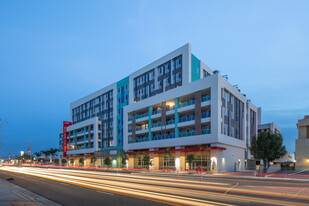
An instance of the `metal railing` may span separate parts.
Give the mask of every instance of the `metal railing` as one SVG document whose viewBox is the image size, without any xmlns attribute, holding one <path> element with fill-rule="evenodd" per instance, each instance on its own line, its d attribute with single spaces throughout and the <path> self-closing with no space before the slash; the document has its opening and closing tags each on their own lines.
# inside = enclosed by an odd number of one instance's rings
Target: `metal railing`
<svg viewBox="0 0 309 206">
<path fill-rule="evenodd" d="M 211 117 L 211 113 L 209 112 L 207 113 L 202 113 L 202 118 L 206 118 Z"/>
<path fill-rule="evenodd" d="M 187 132 L 179 133 L 179 137 L 180 137 L 194 136 L 195 135 L 195 131 L 191 131 L 193 132 Z"/>
<path fill-rule="evenodd" d="M 206 97 L 202 97 L 201 100 L 203 102 L 211 100 L 211 96 L 204 96 Z"/>
<path fill-rule="evenodd" d="M 171 134 L 169 135 L 156 135 L 152 137 L 152 141 L 160 140 L 165 139 L 170 139 L 175 138 L 175 134 Z"/>
<path fill-rule="evenodd" d="M 156 111 L 152 111 L 152 115 L 154 115 L 162 112 L 162 110 L 154 110 Z"/>
<path fill-rule="evenodd" d="M 184 122 L 195 120 L 195 116 L 191 116 L 189 117 L 184 117 L 179 119 L 179 123 Z"/>
<path fill-rule="evenodd" d="M 211 132 L 211 130 L 209 129 L 205 129 L 207 130 L 202 130 L 202 134 L 210 134 Z"/>
<path fill-rule="evenodd" d="M 156 123 L 152 125 L 152 128 L 159 127 L 161 127 L 162 124 L 160 123 Z"/>
<path fill-rule="evenodd" d="M 195 104 L 195 100 L 193 100 L 179 104 L 179 108 L 185 107 L 188 106 Z"/>
</svg>

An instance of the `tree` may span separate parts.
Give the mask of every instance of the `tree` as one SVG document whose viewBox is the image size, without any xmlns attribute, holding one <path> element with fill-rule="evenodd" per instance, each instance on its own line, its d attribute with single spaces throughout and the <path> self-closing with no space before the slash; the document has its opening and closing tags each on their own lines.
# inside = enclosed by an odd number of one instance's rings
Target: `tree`
<svg viewBox="0 0 309 206">
<path fill-rule="evenodd" d="M 108 166 L 110 166 L 112 164 L 112 160 L 108 157 L 107 156 L 104 160 L 104 164 Z"/>
<path fill-rule="evenodd" d="M 34 152 L 34 154 L 37 158 L 37 162 L 42 154 L 41 152 Z"/>
<path fill-rule="evenodd" d="M 65 159 L 61 159 L 61 163 L 64 164 L 68 163 L 67 162 L 67 160 Z"/>
<path fill-rule="evenodd" d="M 82 157 L 80 158 L 79 159 L 79 163 L 80 165 L 84 165 L 84 158 Z"/>
<path fill-rule="evenodd" d="M 270 162 L 280 158 L 284 156 L 286 153 L 286 149 L 284 145 L 283 144 L 283 138 L 281 134 L 265 131 L 267 132 L 263 132 L 259 133 L 257 137 L 252 135 L 251 140 L 251 145 L 250 150 L 255 159 L 262 159 L 263 161 L 263 173 L 266 173 L 268 169 L 270 166 Z"/>
<path fill-rule="evenodd" d="M 74 158 L 71 158 L 70 161 L 70 162 L 73 166 L 74 162 Z"/>
<path fill-rule="evenodd" d="M 59 164 L 59 159 L 55 159 L 55 164 Z"/>
<path fill-rule="evenodd" d="M 49 152 L 52 157 L 53 160 L 55 158 L 53 157 L 58 155 L 56 154 L 58 151 L 58 149 L 50 148 L 50 150 L 48 150 Z"/>
<path fill-rule="evenodd" d="M 96 161 L 96 157 L 92 156 L 91 157 L 90 162 L 94 167 L 95 159 Z"/>
<path fill-rule="evenodd" d="M 189 164 L 190 168 L 189 167 L 190 171 L 192 169 L 192 165 L 193 161 L 197 160 L 196 159 L 196 156 L 193 154 L 189 154 L 189 156 L 188 154 L 186 158 Z"/>
<path fill-rule="evenodd" d="M 42 150 L 41 153 L 43 153 L 45 155 L 45 159 L 48 159 L 46 158 L 50 155 L 50 151 L 48 150 Z"/>
<path fill-rule="evenodd" d="M 123 168 L 127 163 L 128 158 L 126 152 L 123 150 L 122 149 L 120 153 L 121 157 L 121 161 Z"/>
<path fill-rule="evenodd" d="M 127 161 L 128 159 L 126 155 L 122 156 L 121 162 L 123 167 L 127 164 Z"/>
<path fill-rule="evenodd" d="M 146 153 L 145 153 L 142 158 L 143 163 L 144 161 L 144 166 L 146 166 L 149 170 L 149 166 L 152 166 L 152 162 L 149 155 Z"/>
</svg>

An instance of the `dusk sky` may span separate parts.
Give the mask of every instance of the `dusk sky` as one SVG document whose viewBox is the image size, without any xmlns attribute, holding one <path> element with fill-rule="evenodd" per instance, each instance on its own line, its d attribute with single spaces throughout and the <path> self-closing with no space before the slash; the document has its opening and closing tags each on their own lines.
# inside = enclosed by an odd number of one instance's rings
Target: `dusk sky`
<svg viewBox="0 0 309 206">
<path fill-rule="evenodd" d="M 0 8 L 0 118 L 9 121 L 1 130 L 0 156 L 6 157 L 9 152 L 16 155 L 22 150 L 26 151 L 28 145 L 32 144 L 33 152 L 51 148 L 58 148 L 59 139 L 58 132 L 61 128 L 63 120 L 69 120 L 69 109 L 70 103 L 125 77 L 137 70 L 187 43 L 191 44 L 193 53 L 213 70 L 219 70 L 221 75 L 227 74 L 232 85 L 237 84 L 243 93 L 256 105 L 262 108 L 262 123 L 275 122 L 281 129 L 288 152 L 294 152 L 297 135 L 296 121 L 309 113 L 309 1 L 165 1 L 111 1 L 107 3 L 99 1 L 10 1 L 1 0 Z"/>
</svg>

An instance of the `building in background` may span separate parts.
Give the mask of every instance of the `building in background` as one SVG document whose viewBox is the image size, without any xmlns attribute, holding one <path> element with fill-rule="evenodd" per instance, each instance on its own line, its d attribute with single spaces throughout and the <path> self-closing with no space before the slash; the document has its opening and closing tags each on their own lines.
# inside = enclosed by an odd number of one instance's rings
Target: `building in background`
<svg viewBox="0 0 309 206">
<path fill-rule="evenodd" d="M 266 123 L 262 124 L 262 108 L 260 107 L 258 108 L 257 109 L 257 118 L 254 118 L 251 116 L 255 114 L 250 114 L 250 121 L 251 125 L 249 129 L 252 131 L 252 124 L 254 124 L 255 119 L 257 122 L 257 133 L 268 131 L 281 134 L 281 130 L 279 126 L 275 123 L 274 122 L 270 123 Z M 248 156 L 246 159 L 247 163 L 246 164 L 247 167 L 245 168 L 248 170 L 254 170 L 260 167 L 258 166 L 264 161 L 256 159 L 255 159 L 252 154 L 251 156 L 250 149 L 248 149 Z M 249 138 L 247 142 L 248 145 L 247 148 L 250 148 L 251 144 L 251 138 Z M 253 132 L 250 132 L 250 136 L 249 134 L 248 137 L 253 137 L 256 131 Z"/>
<path fill-rule="evenodd" d="M 270 131 L 275 133 L 279 133 L 280 135 L 281 131 L 281 130 L 279 126 L 273 122 L 271 123 L 259 124 L 258 127 L 258 133 L 263 132 Z"/>
<path fill-rule="evenodd" d="M 250 159 L 251 155 L 248 149 L 250 145 L 250 137 L 257 134 L 257 107 L 241 93 L 239 89 L 231 85 L 226 78 L 222 77 L 218 71 L 214 71 L 192 54 L 190 43 L 168 54 L 121 80 L 83 98 L 74 102 L 70 106 L 72 125 L 68 127 L 68 158 L 75 158 L 74 165 L 78 164 L 78 157 L 85 157 L 85 165 L 89 165 L 91 156 L 96 156 L 96 165 L 104 166 L 103 159 L 111 156 L 114 167 L 121 167 L 121 154 L 123 150 L 129 153 L 128 167 L 143 168 L 142 154 L 149 154 L 153 164 L 151 169 L 179 169 L 183 170 L 190 169 L 185 157 L 190 154 L 195 154 L 196 158 L 192 168 L 200 166 L 205 170 L 226 171 L 237 171 L 245 169 L 246 159 Z M 62 150 L 62 129 L 59 133 L 60 150 Z"/>
<path fill-rule="evenodd" d="M 296 166 L 296 170 L 300 171 L 302 170 L 309 169 L 309 114 L 302 119 L 298 120 L 297 129 L 298 127 L 298 139 L 296 139 L 296 148 L 295 152 Z"/>
</svg>

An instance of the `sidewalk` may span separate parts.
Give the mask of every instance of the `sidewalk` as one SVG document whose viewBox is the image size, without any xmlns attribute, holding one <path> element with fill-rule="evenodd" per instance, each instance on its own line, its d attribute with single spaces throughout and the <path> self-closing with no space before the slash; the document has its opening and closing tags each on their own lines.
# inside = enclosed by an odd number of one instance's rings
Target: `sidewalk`
<svg viewBox="0 0 309 206">
<path fill-rule="evenodd" d="M 47 206 L 45 205 L 52 206 L 58 206 L 60 205 L 56 203 L 38 195 L 18 186 L 0 178 L 0 206 Z"/>
</svg>

